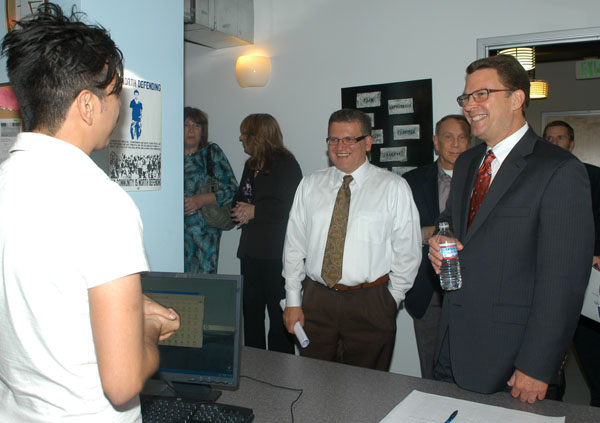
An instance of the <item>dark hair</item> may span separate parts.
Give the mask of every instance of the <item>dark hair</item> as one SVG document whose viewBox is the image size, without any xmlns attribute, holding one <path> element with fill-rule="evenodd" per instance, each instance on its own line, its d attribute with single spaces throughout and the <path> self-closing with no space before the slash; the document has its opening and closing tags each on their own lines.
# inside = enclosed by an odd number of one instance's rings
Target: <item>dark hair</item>
<svg viewBox="0 0 600 423">
<path fill-rule="evenodd" d="M 42 3 L 32 15 L 28 16 L 16 23 L 15 29 L 7 33 L 2 43 L 2 55 L 7 58 L 7 69 L 9 78 L 21 110 L 25 130 L 30 131 L 34 129 L 43 130 L 53 136 L 62 126 L 68 110 L 79 93 L 84 90 L 89 90 L 102 100 L 106 95 L 105 90 L 114 80 L 114 84 L 109 94 L 119 95 L 122 88 L 123 78 L 123 55 L 104 28 L 98 25 L 89 25 L 82 23 L 79 19 L 82 14 L 73 9 L 70 17 L 66 17 L 58 5 L 51 3 Z"/>
<path fill-rule="evenodd" d="M 208 121 L 206 113 L 199 109 L 188 106 L 184 108 L 184 120 L 189 119 L 201 126 L 201 136 L 199 145 L 202 146 L 206 145 L 208 142 Z"/>
<path fill-rule="evenodd" d="M 546 133 L 548 128 L 552 127 L 561 126 L 567 128 L 569 136 L 570 141 L 574 140 L 574 130 L 570 124 L 564 121 L 560 120 L 556 120 L 551 122 L 546 125 L 543 131 L 543 138 L 546 138 Z"/>
<path fill-rule="evenodd" d="M 500 80 L 505 87 L 511 90 L 523 90 L 525 97 L 522 107 L 523 116 L 525 116 L 525 112 L 529 104 L 530 90 L 530 82 L 528 74 L 518 60 L 512 56 L 503 54 L 479 59 L 473 62 L 467 67 L 466 72 L 469 75 L 478 70 L 485 69 L 495 69 L 498 73 Z"/>
<path fill-rule="evenodd" d="M 246 136 L 246 142 L 252 155 L 248 160 L 248 164 L 251 169 L 257 169 L 261 165 L 263 171 L 268 172 L 273 162 L 275 154 L 279 153 L 293 156 L 291 152 L 283 145 L 283 136 L 279 125 L 277 121 L 272 115 L 263 113 L 248 115 L 242 122 L 240 126 L 240 132 Z"/>
<path fill-rule="evenodd" d="M 436 123 L 435 128 L 435 136 L 439 136 L 440 126 L 441 128 L 442 123 L 446 121 L 446 120 L 453 119 L 465 124 L 466 124 L 468 131 L 470 137 L 470 129 L 471 129 L 470 125 L 468 121 L 464 115 L 456 114 L 450 114 L 443 117 Z"/>
<path fill-rule="evenodd" d="M 371 135 L 371 120 L 369 116 L 363 112 L 359 110 L 353 109 L 341 109 L 331 114 L 328 124 L 328 128 L 331 127 L 332 123 L 351 122 L 356 122 L 360 123 L 362 135 Z"/>
</svg>

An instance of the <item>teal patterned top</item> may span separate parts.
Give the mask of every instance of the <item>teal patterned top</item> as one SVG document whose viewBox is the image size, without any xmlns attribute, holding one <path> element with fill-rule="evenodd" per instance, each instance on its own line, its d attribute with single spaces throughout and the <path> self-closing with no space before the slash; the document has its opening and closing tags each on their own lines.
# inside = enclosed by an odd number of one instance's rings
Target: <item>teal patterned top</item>
<svg viewBox="0 0 600 423">
<path fill-rule="evenodd" d="M 184 194 L 190 197 L 198 193 L 201 187 L 209 183 L 211 179 L 207 173 L 207 156 L 210 151 L 214 177 L 219 183 L 219 189 L 214 193 L 219 206 L 231 202 L 237 189 L 238 185 L 231 167 L 224 153 L 217 144 L 209 143 L 208 145 L 192 154 L 184 156 Z M 199 211 L 193 214 L 184 216 L 184 244 L 185 256 L 184 271 L 195 273 L 217 273 L 217 268 L 221 230 L 210 226 L 204 221 L 202 213 Z"/>
</svg>

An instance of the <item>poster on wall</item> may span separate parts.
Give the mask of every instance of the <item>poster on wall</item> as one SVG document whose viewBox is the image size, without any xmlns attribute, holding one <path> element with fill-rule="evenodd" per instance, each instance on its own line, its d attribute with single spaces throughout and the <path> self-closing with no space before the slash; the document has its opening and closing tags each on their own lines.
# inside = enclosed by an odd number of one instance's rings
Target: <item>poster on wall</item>
<svg viewBox="0 0 600 423">
<path fill-rule="evenodd" d="M 160 190 L 161 186 L 162 138 L 162 103 L 161 84 L 140 78 L 126 71 L 121 96 L 121 105 L 119 121 L 110 137 L 109 150 L 109 166 L 108 173 L 112 180 L 128 191 Z"/>
<path fill-rule="evenodd" d="M 15 142 L 18 134 L 22 131 L 22 126 L 21 117 L 16 97 L 10 85 L 6 84 L 0 86 L 0 163 L 8 158 L 10 149 Z"/>
<path fill-rule="evenodd" d="M 371 118 L 373 144 L 371 152 L 371 163 L 399 174 L 429 163 L 433 162 L 433 152 L 432 83 L 431 79 L 420 80 L 354 87 L 342 88 L 342 107 L 359 109 L 367 114 Z"/>
</svg>

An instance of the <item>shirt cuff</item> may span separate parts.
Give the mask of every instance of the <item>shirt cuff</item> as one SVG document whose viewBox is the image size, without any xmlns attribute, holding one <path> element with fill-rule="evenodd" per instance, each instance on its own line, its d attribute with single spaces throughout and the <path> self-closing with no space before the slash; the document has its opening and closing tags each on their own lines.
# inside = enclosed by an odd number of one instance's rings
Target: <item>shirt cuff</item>
<svg viewBox="0 0 600 423">
<path fill-rule="evenodd" d="M 286 288 L 286 307 L 301 307 L 302 299 L 302 297 L 301 290 L 287 290 Z"/>
</svg>

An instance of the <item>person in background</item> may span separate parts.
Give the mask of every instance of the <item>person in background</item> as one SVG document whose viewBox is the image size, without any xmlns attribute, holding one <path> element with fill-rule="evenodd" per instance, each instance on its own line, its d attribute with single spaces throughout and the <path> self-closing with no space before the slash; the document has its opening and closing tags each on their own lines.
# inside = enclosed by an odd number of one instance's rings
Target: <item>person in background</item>
<svg viewBox="0 0 600 423">
<path fill-rule="evenodd" d="M 418 212 L 407 183 L 403 178 L 387 170 L 371 165 L 366 158 L 372 144 L 370 117 L 358 110 L 343 109 L 333 113 L 329 118 L 327 142 L 329 157 L 334 165 L 304 177 L 297 189 L 288 224 L 284 247 L 284 271 L 287 307 L 284 312 L 284 321 L 289 332 L 293 334 L 293 327 L 299 320 L 310 340 L 310 345 L 299 352 L 305 356 L 387 371 L 390 364 L 396 338 L 396 318 L 399 305 L 412 285 L 421 259 L 421 241 Z"/>
<path fill-rule="evenodd" d="M 590 405 L 600 407 L 600 324 L 584 316 L 580 316 L 573 340 L 577 354 L 580 360 L 586 380 L 590 389 L 591 398 Z M 595 236 L 593 266 L 598 270 L 600 263 L 600 168 L 590 164 L 584 163 L 589 179 L 591 191 L 592 207 L 594 218 L 594 232 Z M 558 120 L 546 125 L 543 132 L 543 137 L 550 142 L 572 152 L 575 146 L 574 130 L 566 121 Z"/>
<path fill-rule="evenodd" d="M 148 377 L 156 371 L 159 361 L 157 342 L 167 338 L 179 327 L 179 318 L 174 311 L 163 307 L 142 295 L 139 273 L 149 269 L 143 246 L 143 229 L 138 210 L 131 198 L 90 159 L 90 152 L 106 147 L 119 115 L 123 69 L 122 54 L 103 27 L 83 24 L 78 12 L 69 17 L 54 3 L 42 3 L 34 14 L 21 20 L 2 42 L 2 53 L 7 59 L 8 76 L 21 108 L 24 128 L 0 168 L 0 339 L 0 422 L 142 422 L 138 395 Z"/>
<path fill-rule="evenodd" d="M 302 177 L 300 166 L 290 151 L 284 146 L 282 133 L 278 124 L 274 117 L 268 114 L 251 114 L 242 121 L 240 128 L 240 139 L 245 153 L 250 156 L 245 164 L 239 188 L 234 200 L 234 206 L 231 213 L 233 219 L 242 229 L 237 255 L 241 263 L 241 273 L 244 278 L 243 309 L 244 313 L 244 333 L 245 345 L 265 349 L 265 306 L 268 310 L 270 325 L 268 336 L 268 349 L 281 352 L 294 353 L 293 337 L 285 330 L 282 318 L 282 311 L 279 303 L 284 296 L 284 281 L 282 277 L 282 255 L 285 233 L 290 210 L 296 189 Z"/>
<path fill-rule="evenodd" d="M 217 273 L 219 249 L 222 230 L 211 226 L 206 223 L 200 210 L 204 205 L 215 204 L 222 205 L 231 203 L 237 188 L 237 182 L 226 156 L 217 144 L 208 142 L 208 121 L 205 113 L 194 107 L 184 107 L 184 182 L 184 247 L 185 253 L 184 272 L 189 273 Z M 219 183 L 216 192 L 200 193 L 203 186 L 211 183 L 211 179 Z M 213 175 L 209 175 L 209 169 L 212 169 Z"/>
<path fill-rule="evenodd" d="M 593 250 L 592 213 L 588 179 L 583 165 L 574 156 L 538 137 L 525 120 L 525 110 L 529 102 L 530 81 L 526 71 L 513 56 L 498 55 L 477 60 L 468 66 L 464 91 L 457 99 L 471 125 L 471 135 L 485 141 L 460 155 L 455 164 L 448 201 L 439 221 L 448 221 L 457 237 L 462 276 L 462 289 L 445 292 L 435 357 L 434 379 L 455 383 L 461 388 L 483 393 L 510 392 L 513 397 L 532 403 L 545 398 L 561 399 L 560 383 L 562 363 L 574 333 L 590 271 Z M 434 268 L 438 274 L 442 256 L 435 236 L 431 237 L 429 255 Z"/>
<path fill-rule="evenodd" d="M 407 294 L 403 304 L 413 319 L 422 377 L 433 379 L 434 350 L 441 313 L 442 293 L 439 279 L 426 256 L 428 251 L 428 241 L 435 231 L 436 220 L 445 207 L 448 196 L 455 160 L 471 145 L 470 124 L 463 115 L 446 115 L 435 125 L 434 146 L 439 157 L 437 161 L 432 164 L 420 167 L 402 175 L 411 187 L 414 200 L 419 212 L 423 243 L 423 258 L 414 285 Z"/>
</svg>

